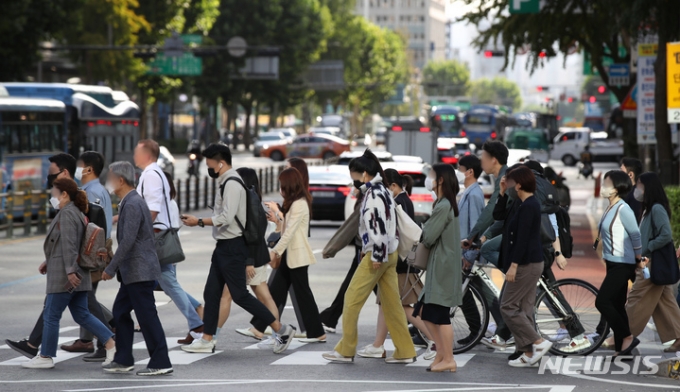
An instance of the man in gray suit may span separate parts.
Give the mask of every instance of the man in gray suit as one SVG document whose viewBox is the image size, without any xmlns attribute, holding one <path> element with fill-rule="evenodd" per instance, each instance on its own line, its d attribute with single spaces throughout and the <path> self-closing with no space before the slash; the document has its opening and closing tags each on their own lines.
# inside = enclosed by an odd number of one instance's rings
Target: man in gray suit
<svg viewBox="0 0 680 392">
<path fill-rule="evenodd" d="M 173 371 L 168 355 L 168 349 L 164 332 L 157 313 L 153 290 L 161 275 L 160 266 L 155 249 L 153 226 L 151 214 L 144 199 L 135 191 L 135 168 L 128 162 L 115 162 L 110 165 L 107 180 L 107 189 L 112 190 L 120 198 L 117 237 L 118 247 L 112 260 L 101 276 L 103 280 L 109 280 L 118 273 L 121 284 L 113 306 L 113 311 L 116 328 L 116 354 L 113 361 L 104 367 L 104 371 L 110 373 L 126 373 L 134 370 L 134 359 L 132 353 L 134 326 L 130 313 L 134 310 L 143 334 L 150 357 L 147 368 L 136 373 L 141 376 L 151 376 L 169 374 Z"/>
</svg>

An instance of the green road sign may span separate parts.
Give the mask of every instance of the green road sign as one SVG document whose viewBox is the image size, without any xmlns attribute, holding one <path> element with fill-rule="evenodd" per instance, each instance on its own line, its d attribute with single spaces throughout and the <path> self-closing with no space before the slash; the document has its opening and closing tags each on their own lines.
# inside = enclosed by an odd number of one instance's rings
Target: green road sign
<svg viewBox="0 0 680 392">
<path fill-rule="evenodd" d="M 180 57 L 167 57 L 164 53 L 160 52 L 156 55 L 155 59 L 147 64 L 147 74 L 174 76 L 197 76 L 202 74 L 202 59 L 195 57 L 191 52 L 184 52 Z M 202 35 L 181 35 L 182 42 L 185 46 L 200 45 L 202 42 Z"/>
<path fill-rule="evenodd" d="M 524 14 L 539 13 L 541 8 L 541 4 L 542 0 L 510 0 L 510 14 Z"/>
<path fill-rule="evenodd" d="M 593 67 L 591 57 L 588 52 L 584 52 L 583 71 L 584 76 L 594 75 L 598 75 L 599 73 L 596 68 Z M 614 64 L 614 60 L 610 57 L 607 56 L 608 50 L 603 57 L 603 66 L 607 69 L 610 65 Z M 627 51 L 625 47 L 619 45 L 619 57 L 622 57 L 626 55 Z"/>
</svg>

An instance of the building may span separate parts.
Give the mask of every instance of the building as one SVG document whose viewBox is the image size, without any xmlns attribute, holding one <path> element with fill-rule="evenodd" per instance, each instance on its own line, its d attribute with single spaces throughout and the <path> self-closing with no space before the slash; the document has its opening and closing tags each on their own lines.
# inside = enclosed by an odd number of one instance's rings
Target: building
<svg viewBox="0 0 680 392">
<path fill-rule="evenodd" d="M 398 32 L 408 39 L 407 49 L 410 61 L 416 67 L 421 68 L 431 59 L 445 59 L 447 50 L 447 35 L 446 0 L 356 0 L 356 11 L 358 15 L 362 15 L 368 20 L 378 25 Z"/>
</svg>

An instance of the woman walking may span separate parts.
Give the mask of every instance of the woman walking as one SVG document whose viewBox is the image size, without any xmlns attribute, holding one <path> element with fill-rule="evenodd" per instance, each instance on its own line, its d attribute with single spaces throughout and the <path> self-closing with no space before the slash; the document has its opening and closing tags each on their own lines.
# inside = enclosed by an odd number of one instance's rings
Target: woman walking
<svg viewBox="0 0 680 392">
<path fill-rule="evenodd" d="M 396 268 L 398 276 L 398 287 L 402 304 L 407 320 L 425 335 L 430 342 L 434 339 L 421 319 L 414 317 L 412 305 L 416 304 L 422 290 L 422 283 L 419 279 L 417 270 L 409 269 L 407 262 L 399 257 Z M 386 182 L 396 204 L 401 207 L 411 219 L 415 221 L 414 205 L 409 196 L 412 188 L 413 181 L 411 177 L 407 175 L 402 176 L 394 169 L 385 169 Z M 376 333 L 376 337 L 373 343 L 358 351 L 357 355 L 366 358 L 386 358 L 386 352 L 383 345 L 387 337 L 388 331 L 380 299 L 380 292 L 378 292 L 377 302 L 379 306 Z M 425 355 L 425 359 L 431 359 L 435 356 L 430 344 L 429 351 Z"/>
<path fill-rule="evenodd" d="M 680 351 L 680 309 L 675 298 L 673 285 L 656 285 L 649 279 L 644 278 L 642 271 L 639 267 L 636 271 L 636 279 L 628 295 L 626 310 L 629 320 L 631 334 L 636 337 L 642 333 L 651 315 L 657 330 L 662 342 L 675 341 L 670 347 L 665 348 L 664 352 L 675 352 Z M 657 174 L 653 172 L 648 172 L 643 174 L 638 178 L 634 192 L 635 199 L 642 203 L 642 217 L 640 228 L 643 262 L 640 266 L 644 267 L 651 263 L 663 261 L 652 259 L 652 252 L 662 248 L 673 241 L 670 222 L 671 212 L 667 196 Z"/>
<path fill-rule="evenodd" d="M 115 355 L 115 344 L 112 331 L 89 312 L 87 302 L 87 292 L 92 290 L 90 273 L 82 270 L 77 263 L 80 253 L 81 240 L 87 223 L 84 213 L 88 210 L 88 201 L 86 192 L 79 190 L 76 182 L 68 178 L 59 178 L 53 182 L 50 202 L 53 208 L 58 211 L 49 228 L 44 244 L 45 261 L 39 267 L 39 272 L 47 277 L 46 299 L 44 307 L 44 328 L 39 354 L 28 362 L 22 364 L 23 368 L 40 369 L 54 368 L 54 359 L 57 350 L 60 320 L 64 310 L 68 307 L 75 322 L 94 334 L 101 342 L 105 342 L 106 358 L 104 365 L 110 364 Z"/>
<path fill-rule="evenodd" d="M 456 372 L 457 365 L 453 357 L 453 331 L 450 318 L 450 308 L 462 305 L 462 256 L 460 244 L 460 229 L 458 219 L 459 212 L 456 197 L 460 189 L 453 166 L 446 164 L 434 164 L 426 180 L 426 187 L 437 195 L 437 199 L 433 211 L 423 228 L 421 243 L 429 250 L 425 286 L 413 313 L 421 318 L 433 339 L 437 348 L 433 363 L 427 370 L 434 372 Z"/>
<path fill-rule="evenodd" d="M 630 191 L 632 187 L 630 178 L 624 171 L 617 170 L 606 172 L 601 191 L 601 196 L 609 200 L 609 206 L 600 220 L 599 227 L 598 241 L 602 244 L 602 253 L 606 266 L 606 275 L 603 281 L 596 299 L 596 306 L 614 334 L 614 338 L 616 355 L 629 355 L 635 347 L 639 344 L 639 340 L 632 335 L 626 310 L 628 280 L 635 280 L 635 273 L 636 267 L 642 268 L 641 257 L 642 248 L 640 232 L 634 212 L 623 199 Z"/>
<path fill-rule="evenodd" d="M 396 267 L 398 256 L 397 252 L 395 203 L 383 181 L 384 173 L 378 159 L 370 150 L 366 150 L 361 157 L 353 159 L 348 166 L 356 188 L 366 188 L 361 207 L 361 215 L 359 223 L 359 234 L 362 239 L 364 256 L 352 279 L 345 296 L 343 315 L 343 336 L 332 352 L 322 354 L 324 358 L 332 362 L 348 363 L 353 361 L 358 341 L 358 314 L 377 283 L 381 295 L 382 305 L 388 330 L 396 347 L 392 357 L 385 358 L 387 363 L 411 363 L 415 361 L 416 353 L 407 327 L 407 323 L 399 295 Z"/>
<path fill-rule="evenodd" d="M 537 283 L 544 269 L 543 252 L 540 234 L 541 230 L 541 206 L 534 194 L 536 187 L 536 178 L 529 167 L 521 166 L 507 173 L 500 183 L 501 194 L 507 193 L 511 198 L 522 201 L 516 212 L 510 216 L 508 224 L 504 228 L 503 239 L 507 239 L 508 249 L 504 251 L 502 270 L 506 272 L 506 284 L 501 296 L 501 312 L 503 320 L 515 339 L 517 352 L 523 353 L 517 358 L 508 360 L 511 367 L 528 367 L 537 363 L 551 348 L 552 342 L 542 338 L 535 330 L 534 311 Z"/>
</svg>

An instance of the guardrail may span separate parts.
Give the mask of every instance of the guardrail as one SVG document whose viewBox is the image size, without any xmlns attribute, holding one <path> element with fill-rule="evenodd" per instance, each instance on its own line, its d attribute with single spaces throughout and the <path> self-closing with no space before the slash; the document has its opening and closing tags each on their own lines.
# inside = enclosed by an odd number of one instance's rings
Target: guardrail
<svg viewBox="0 0 680 392">
<path fill-rule="evenodd" d="M 0 193 L 0 239 L 7 239 L 45 234 L 54 212 L 48 204 L 49 190 L 27 190 L 25 191 Z M 217 180 L 206 177 L 192 177 L 175 181 L 176 200 L 181 212 L 211 208 L 218 188 Z M 284 167 L 283 163 L 256 169 L 263 195 L 278 191 L 278 176 Z M 308 166 L 316 166 L 324 164 L 324 160 L 307 160 Z M 115 215 L 117 213 L 117 197 L 111 196 Z"/>
</svg>

